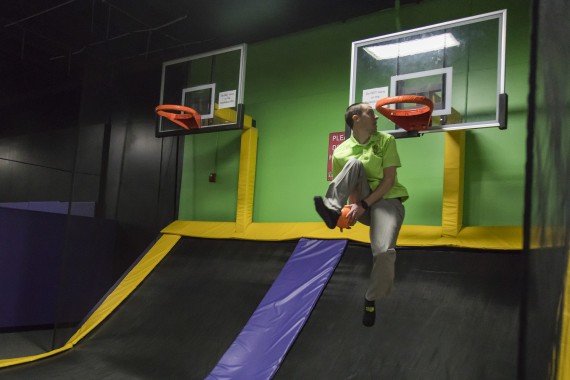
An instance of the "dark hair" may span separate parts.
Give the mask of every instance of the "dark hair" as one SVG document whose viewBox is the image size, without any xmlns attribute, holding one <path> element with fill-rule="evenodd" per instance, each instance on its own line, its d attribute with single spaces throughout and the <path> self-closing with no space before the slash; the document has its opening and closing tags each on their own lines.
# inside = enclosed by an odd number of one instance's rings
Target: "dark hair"
<svg viewBox="0 0 570 380">
<path fill-rule="evenodd" d="M 362 113 L 362 106 L 368 103 L 358 102 L 360 103 L 355 103 L 351 105 L 346 109 L 345 116 L 345 121 L 348 126 L 352 129 L 353 125 L 353 121 L 352 117 L 355 115 L 361 115 Z"/>
</svg>

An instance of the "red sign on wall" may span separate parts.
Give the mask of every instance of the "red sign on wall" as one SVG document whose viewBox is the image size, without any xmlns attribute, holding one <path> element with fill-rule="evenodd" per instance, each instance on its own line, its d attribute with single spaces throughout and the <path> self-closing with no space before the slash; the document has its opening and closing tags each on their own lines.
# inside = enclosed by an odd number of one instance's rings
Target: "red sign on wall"
<svg viewBox="0 0 570 380">
<path fill-rule="evenodd" d="M 333 177 L 332 166 L 332 155 L 337 146 L 341 144 L 345 139 L 345 132 L 334 132 L 329 134 L 328 158 L 327 167 L 327 181 L 332 181 Z"/>
</svg>

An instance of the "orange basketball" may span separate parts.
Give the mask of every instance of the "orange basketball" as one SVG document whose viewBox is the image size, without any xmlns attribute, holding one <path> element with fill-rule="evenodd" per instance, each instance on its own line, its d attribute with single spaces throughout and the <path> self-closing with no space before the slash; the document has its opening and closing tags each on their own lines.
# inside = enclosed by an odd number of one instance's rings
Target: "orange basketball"
<svg viewBox="0 0 570 380">
<path fill-rule="evenodd" d="M 351 227 L 349 223 L 348 214 L 351 210 L 351 206 L 349 205 L 345 205 L 341 211 L 341 214 L 337 222 L 337 227 L 341 228 L 341 233 L 344 228 L 349 229 L 351 228 Z"/>
</svg>

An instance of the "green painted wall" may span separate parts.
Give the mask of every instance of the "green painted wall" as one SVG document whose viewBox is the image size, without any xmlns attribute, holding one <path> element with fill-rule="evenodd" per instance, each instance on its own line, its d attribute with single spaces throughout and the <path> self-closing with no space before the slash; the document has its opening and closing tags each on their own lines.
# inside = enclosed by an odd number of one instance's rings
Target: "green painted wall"
<svg viewBox="0 0 570 380">
<path fill-rule="evenodd" d="M 237 198 L 237 191 L 241 131 L 227 131 L 225 132 L 193 135 L 185 137 L 183 167 L 179 213 L 179 220 L 226 221 L 235 221 Z M 216 182 L 209 182 L 209 172 L 216 172 Z"/>
<path fill-rule="evenodd" d="M 356 40 L 396 32 L 396 14 L 393 9 L 249 45 L 248 50 L 245 95 L 246 112 L 256 119 L 259 132 L 257 172 L 254 205 L 254 222 L 318 221 L 312 205 L 312 195 L 325 193 L 326 185 L 326 164 L 329 133 L 343 130 L 343 113 L 348 103 L 351 42 Z M 464 225 L 522 225 L 526 125 L 526 107 L 530 26 L 529 1 L 476 1 L 423 0 L 420 4 L 401 7 L 399 20 L 403 30 L 507 8 L 507 92 L 509 96 L 509 129 L 505 131 L 493 129 L 469 131 L 466 141 L 466 164 Z M 233 221 L 235 217 L 239 147 L 239 136 L 227 132 L 218 134 L 219 142 L 224 141 L 223 153 L 218 148 L 218 166 L 223 165 L 223 178 L 218 168 L 218 183 L 207 183 L 208 165 L 215 153 L 216 134 L 201 135 L 186 137 L 184 166 L 180 210 L 180 219 Z M 407 214 L 405 224 L 422 225 L 441 225 L 444 134 L 432 134 L 416 139 L 398 139 L 398 148 L 404 166 L 398 171 L 400 181 L 408 187 L 412 198 L 406 203 Z"/>
</svg>

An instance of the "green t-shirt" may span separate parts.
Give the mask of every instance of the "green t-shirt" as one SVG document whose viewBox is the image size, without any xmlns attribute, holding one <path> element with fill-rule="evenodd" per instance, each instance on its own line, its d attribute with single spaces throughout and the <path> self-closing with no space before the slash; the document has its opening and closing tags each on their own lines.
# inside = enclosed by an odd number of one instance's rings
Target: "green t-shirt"
<svg viewBox="0 0 570 380">
<path fill-rule="evenodd" d="M 333 153 L 333 175 L 336 177 L 350 158 L 355 157 L 363 164 L 371 190 L 374 191 L 378 186 L 384 175 L 383 168 L 394 167 L 400 167 L 401 165 L 396 146 L 395 138 L 391 135 L 383 132 L 375 132 L 366 144 L 361 144 L 352 136 L 337 147 Z M 400 184 L 396 175 L 395 184 L 384 197 L 386 199 L 401 197 L 404 202 L 409 196 L 406 188 Z"/>
</svg>

